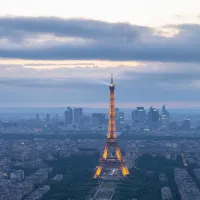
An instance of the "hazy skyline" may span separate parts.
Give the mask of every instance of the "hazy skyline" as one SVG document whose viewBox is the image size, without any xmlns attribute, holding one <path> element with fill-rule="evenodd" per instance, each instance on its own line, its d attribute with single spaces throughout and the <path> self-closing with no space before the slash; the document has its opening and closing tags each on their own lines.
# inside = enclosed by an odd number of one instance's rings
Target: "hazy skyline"
<svg viewBox="0 0 200 200">
<path fill-rule="evenodd" d="M 16 2 L 12 0 L 3 1 L 0 10 L 0 107 L 13 106 L 75 106 L 108 107 L 108 89 L 104 83 L 109 81 L 110 73 L 114 73 L 117 86 L 116 93 L 117 106 L 127 108 L 143 105 L 147 107 L 152 106 L 160 106 L 165 103 L 170 108 L 200 108 L 200 78 L 200 35 L 200 4 L 199 0 L 171 1 L 160 1 L 156 0 L 146 1 L 121 0 L 117 1 L 65 1 L 61 0 L 53 1 L 40 0 L 30 1 L 20 0 Z"/>
</svg>

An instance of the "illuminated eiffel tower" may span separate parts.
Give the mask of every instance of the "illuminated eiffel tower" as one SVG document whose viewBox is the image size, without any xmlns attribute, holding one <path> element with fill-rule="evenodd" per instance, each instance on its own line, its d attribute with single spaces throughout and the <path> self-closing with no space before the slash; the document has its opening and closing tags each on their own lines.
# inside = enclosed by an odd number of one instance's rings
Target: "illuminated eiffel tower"
<svg viewBox="0 0 200 200">
<path fill-rule="evenodd" d="M 109 86 L 110 94 L 109 113 L 108 131 L 107 136 L 106 145 L 102 156 L 100 159 L 100 163 L 96 170 L 95 175 L 94 173 L 94 178 L 97 178 L 101 176 L 103 170 L 107 168 L 109 168 L 120 169 L 123 175 L 123 176 L 127 176 L 129 173 L 129 171 L 127 167 L 125 166 L 121 153 L 118 143 L 117 138 L 116 131 L 115 112 L 115 105 L 114 94 L 115 86 L 113 81 L 113 77 L 111 74 L 111 82 Z M 114 152 L 114 156 L 113 154 Z"/>
</svg>

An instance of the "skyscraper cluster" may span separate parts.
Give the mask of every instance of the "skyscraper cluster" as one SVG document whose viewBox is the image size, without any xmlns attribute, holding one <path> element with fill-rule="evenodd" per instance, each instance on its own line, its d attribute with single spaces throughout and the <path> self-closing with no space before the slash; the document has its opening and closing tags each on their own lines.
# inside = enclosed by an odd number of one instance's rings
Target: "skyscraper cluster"
<svg viewBox="0 0 200 200">
<path fill-rule="evenodd" d="M 69 126 L 80 124 L 83 119 L 83 109 L 81 108 L 75 108 L 73 109 L 69 107 L 67 107 L 67 110 L 65 112 L 65 125 L 66 127 Z"/>
<path fill-rule="evenodd" d="M 168 129 L 175 130 L 190 130 L 190 119 L 191 118 L 187 117 L 180 123 L 175 122 L 177 121 L 171 121 L 169 112 L 167 110 L 165 105 L 163 105 L 160 113 L 159 114 L 159 110 L 153 107 L 150 107 L 149 110 L 145 110 L 145 108 L 143 107 L 138 107 L 132 111 L 132 129 L 135 130 L 170 130 Z"/>
<path fill-rule="evenodd" d="M 115 112 L 116 132 L 128 132 L 132 130 L 140 131 L 145 130 L 183 130 L 187 131 L 191 129 L 190 119 L 187 115 L 184 120 L 180 121 L 173 121 L 173 118 L 170 117 L 170 114 L 165 105 L 163 104 L 162 109 L 158 110 L 158 109 L 152 106 L 148 110 L 141 106 L 135 108 L 137 109 L 132 110 L 131 115 L 131 122 L 130 119 L 130 113 L 124 112 L 120 108 L 115 108 Z M 95 112 L 93 113 L 84 113 L 82 108 L 75 108 L 67 107 L 64 113 L 64 126 L 69 130 L 90 130 L 94 131 L 103 130 L 107 130 L 108 126 L 108 113 Z M 50 117 L 47 113 L 46 118 L 46 123 L 49 125 Z M 40 117 L 37 113 L 36 117 L 36 121 L 40 121 Z M 125 118 L 129 115 L 129 119 Z"/>
<path fill-rule="evenodd" d="M 153 130 L 160 128 L 163 129 L 168 129 L 169 127 L 169 120 L 170 116 L 168 111 L 166 109 L 165 104 L 162 108 L 162 112 L 160 115 L 159 111 L 156 108 L 152 107 L 150 107 L 148 113 L 146 113 L 146 111 L 144 107 L 138 107 L 134 110 L 132 112 L 132 125 L 134 129 L 138 130 L 142 130 L 146 128 Z"/>
</svg>

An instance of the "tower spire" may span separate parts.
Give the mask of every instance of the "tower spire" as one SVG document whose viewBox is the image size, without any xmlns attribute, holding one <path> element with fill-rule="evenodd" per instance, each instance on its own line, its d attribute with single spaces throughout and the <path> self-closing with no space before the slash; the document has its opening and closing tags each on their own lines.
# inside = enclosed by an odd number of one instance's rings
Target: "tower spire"
<svg viewBox="0 0 200 200">
<path fill-rule="evenodd" d="M 113 78 L 113 73 L 111 73 L 111 85 L 115 84 L 114 83 Z"/>
</svg>

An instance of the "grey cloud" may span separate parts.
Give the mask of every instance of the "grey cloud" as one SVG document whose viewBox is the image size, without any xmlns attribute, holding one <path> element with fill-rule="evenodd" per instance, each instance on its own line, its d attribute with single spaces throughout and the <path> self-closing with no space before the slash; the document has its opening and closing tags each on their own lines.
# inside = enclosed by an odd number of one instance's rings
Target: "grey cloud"
<svg viewBox="0 0 200 200">
<path fill-rule="evenodd" d="M 0 77 L 3 81 L 6 78 L 12 78 L 10 79 L 20 78 L 24 79 L 25 78 L 32 80 L 30 79 L 35 79 L 46 78 L 44 79 L 50 78 L 70 80 L 73 78 L 75 79 L 80 78 L 88 78 L 91 80 L 92 78 L 97 80 L 101 77 L 102 79 L 102 76 L 109 76 L 110 70 L 110 68 L 106 68 L 95 66 L 90 67 L 88 66 L 83 67 L 79 66 L 70 67 L 64 66 L 58 66 L 55 68 L 50 69 L 46 68 L 39 68 L 35 69 L 30 66 L 18 65 L 6 65 L 2 64 L 4 65 L 0 65 Z M 117 67 L 112 67 L 112 73 L 121 71 L 124 67 L 123 68 Z"/>
<path fill-rule="evenodd" d="M 0 85 L 2 85 L 14 87 L 36 88 L 37 89 L 71 89 L 73 90 L 79 88 L 84 88 L 84 90 L 91 89 L 92 84 L 93 86 L 100 85 L 100 83 L 96 81 L 80 78 L 78 80 L 73 78 L 64 79 L 60 78 L 28 78 L 18 79 L 8 78 L 4 78 L 0 80 Z"/>
<path fill-rule="evenodd" d="M 133 25 L 126 23 L 110 23 L 101 21 L 81 19 L 65 19 L 49 17 L 39 17 L 35 18 L 31 17 L 0 17 L 0 37 L 6 37 L 6 35 L 12 38 L 18 38 L 20 33 L 21 39 L 29 37 L 33 41 L 28 45 L 24 42 L 19 42 L 20 45 L 13 47 L 13 43 L 11 41 L 6 45 L 1 45 L 0 50 L 0 57 L 7 58 L 12 58 L 50 60 L 104 60 L 127 61 L 135 60 L 144 61 L 179 62 L 200 62 L 200 37 L 199 35 L 200 25 L 196 24 L 184 24 L 175 26 L 169 25 L 169 27 L 173 27 L 180 30 L 179 34 L 169 38 L 154 35 L 154 29 L 147 27 L 142 27 Z M 43 36 L 47 34 L 66 38 L 70 37 L 77 38 L 82 38 L 86 42 L 82 42 L 78 40 L 70 41 L 63 41 L 51 40 L 44 43 L 38 43 L 37 36 Z"/>
<path fill-rule="evenodd" d="M 22 35 L 37 34 L 51 34 L 55 36 L 68 37 L 74 37 L 92 39 L 103 39 L 110 38 L 108 39 L 126 37 L 134 39 L 142 32 L 150 31 L 150 28 L 139 26 L 135 26 L 125 23 L 110 23 L 101 21 L 81 19 L 65 19 L 53 17 L 35 17 L 37 18 L 29 17 L 0 17 L 0 36 L 4 36 L 4 37 L 8 36 L 19 37 L 21 33 Z"/>
<path fill-rule="evenodd" d="M 154 46 L 157 44 L 147 45 L 142 44 L 138 46 L 124 45 L 99 44 L 87 45 L 74 45 L 66 44 L 51 46 L 46 45 L 45 47 L 32 47 L 7 48 L 0 47 L 0 56 L 6 58 L 36 59 L 53 60 L 104 60 L 127 61 L 135 60 L 146 61 L 161 61 L 165 62 L 169 61 L 174 62 L 200 62 L 200 46 L 188 46 L 184 44 L 181 44 L 178 46 L 169 43 L 167 46 L 158 44 L 158 46 Z"/>
<path fill-rule="evenodd" d="M 183 71 L 177 72 L 160 71 L 154 72 L 150 72 L 152 71 L 146 72 L 140 72 L 128 71 L 124 72 L 124 75 L 128 78 L 136 81 L 138 80 L 142 80 L 146 83 L 148 81 L 152 83 L 158 83 L 158 84 L 162 83 L 166 83 L 175 85 L 176 83 L 180 84 L 181 83 L 185 83 L 197 80 L 200 80 L 200 69 L 198 72 L 197 70 L 193 71 L 189 71 L 189 68 L 188 71 L 182 72 Z"/>
<path fill-rule="evenodd" d="M 54 66 L 58 67 L 63 66 L 83 66 L 81 65 L 86 66 L 92 66 L 90 65 L 95 66 L 95 63 L 88 63 L 90 62 L 86 63 L 82 62 L 80 63 L 70 63 L 58 64 L 54 63 L 56 64 L 52 63 L 54 64 L 50 63 L 45 64 L 43 63 L 36 63 L 38 64 L 32 63 L 24 64 L 24 66 L 35 66 L 33 67 L 37 66 L 35 67 L 40 66 Z M 0 66 L 1 68 L 1 64 Z"/>
<path fill-rule="evenodd" d="M 39 89 L 46 88 L 63 88 L 67 88 L 67 85 L 61 84 L 59 83 L 61 82 L 56 82 L 51 80 L 51 79 L 20 79 L 1 79 L 0 81 L 0 85 L 3 85 L 15 87 L 19 87 L 36 88 L 41 88 Z"/>
<path fill-rule="evenodd" d="M 1 95 L 0 100 L 0 104 L 4 102 L 9 102 L 11 103 L 17 101 L 22 103 L 25 102 L 39 103 L 44 102 L 62 102 L 71 103 L 103 101 L 106 97 L 108 95 L 106 86 L 94 81 L 83 79 L 85 78 L 73 79 L 58 79 L 54 78 L 48 79 L 38 79 L 4 79 L 0 80 L 0 89 Z"/>
<path fill-rule="evenodd" d="M 88 69 L 85 72 L 90 72 L 90 78 L 84 78 L 84 68 L 79 72 L 83 75 L 79 77 L 76 70 L 72 71 L 74 78 L 31 78 L 24 79 L 10 78 L 1 78 L 0 83 L 0 91 L 1 93 L 0 102 L 5 101 L 11 102 L 16 100 L 29 102 L 55 102 L 53 103 L 62 102 L 70 103 L 91 102 L 103 102 L 107 101 L 109 93 L 108 86 L 101 83 L 104 81 L 108 82 L 110 80 L 100 79 L 101 81 L 96 80 L 94 74 L 102 71 L 99 70 L 110 70 L 107 68 L 103 69 L 97 68 Z M 192 101 L 200 98 L 199 89 L 198 87 L 192 87 L 191 83 L 194 81 L 199 80 L 200 74 L 200 70 L 192 71 L 190 69 L 190 65 L 188 65 L 188 72 L 185 65 L 185 72 L 168 72 L 166 66 L 165 70 L 159 71 L 144 71 L 136 72 L 134 69 L 124 68 L 125 72 L 121 72 L 115 79 L 116 87 L 116 102 L 141 102 L 156 101 L 154 102 L 163 101 Z M 169 63 L 168 68 L 174 68 Z M 57 70 L 62 73 L 61 69 Z M 93 75 L 95 79 L 92 79 Z"/>
<path fill-rule="evenodd" d="M 118 89 L 120 92 L 118 97 L 119 101 L 123 101 L 124 96 L 129 99 L 130 102 L 135 101 L 143 102 L 148 101 L 163 101 L 161 102 L 170 101 L 192 101 L 200 99 L 199 88 L 200 85 L 196 87 L 194 82 L 200 80 L 200 72 L 198 72 L 174 73 L 165 71 L 163 72 L 149 72 L 141 73 L 130 71 L 126 71 L 124 74 L 124 79 L 119 82 Z"/>
</svg>

